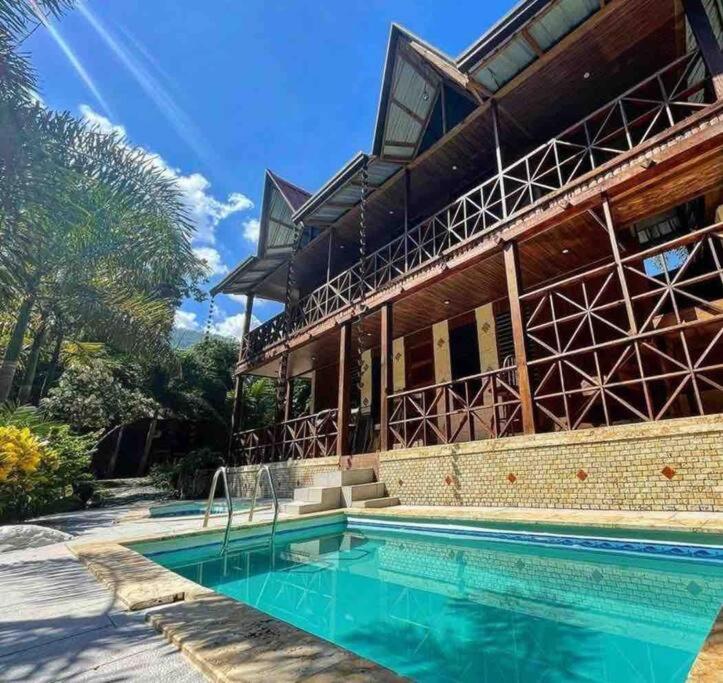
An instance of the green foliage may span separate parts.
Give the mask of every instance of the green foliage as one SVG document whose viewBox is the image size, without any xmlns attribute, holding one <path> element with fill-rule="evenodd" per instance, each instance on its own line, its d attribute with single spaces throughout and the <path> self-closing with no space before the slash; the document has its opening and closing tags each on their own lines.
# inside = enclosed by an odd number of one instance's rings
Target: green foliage
<svg viewBox="0 0 723 683">
<path fill-rule="evenodd" d="M 107 430 L 116 425 L 123 425 L 153 414 L 157 404 L 141 389 L 140 370 L 129 364 L 117 363 L 105 358 L 96 358 L 84 363 L 71 364 L 63 373 L 58 383 L 41 402 L 41 409 L 49 418 L 68 423 L 77 432 L 86 432 L 90 430 Z"/>
<path fill-rule="evenodd" d="M 174 463 L 164 463 L 154 465 L 149 472 L 149 476 L 154 486 L 169 493 L 175 498 L 192 498 L 197 495 L 196 486 L 196 479 L 199 472 L 205 470 L 214 470 L 225 463 L 221 454 L 208 448 L 202 448 L 190 452 Z"/>
<path fill-rule="evenodd" d="M 229 424 L 232 398 L 228 398 L 234 383 L 232 372 L 238 353 L 238 344 L 231 339 L 212 338 L 184 350 L 175 350 L 170 357 L 148 367 L 146 381 L 149 392 L 164 409 L 165 413 L 178 418 L 192 420 L 215 420 L 226 430 Z"/>
<path fill-rule="evenodd" d="M 276 395 L 274 382 L 267 378 L 257 378 L 250 381 L 244 389 L 244 424 L 246 429 L 251 429 L 268 425 L 274 422 L 276 407 Z"/>
<path fill-rule="evenodd" d="M 29 407 L 15 408 L 10 406 L 0 410 L 0 427 L 15 427 L 29 430 L 51 457 L 41 459 L 39 467 L 25 476 L 0 483 L 0 520 L 19 519 L 53 510 L 59 503 L 64 507 L 67 500 L 74 497 L 73 488 L 92 480 L 89 468 L 95 442 L 98 436 L 95 432 L 81 436 L 72 433 L 68 425 L 48 421 L 35 409 Z M 73 503 L 79 507 L 82 501 L 78 500 Z"/>
</svg>

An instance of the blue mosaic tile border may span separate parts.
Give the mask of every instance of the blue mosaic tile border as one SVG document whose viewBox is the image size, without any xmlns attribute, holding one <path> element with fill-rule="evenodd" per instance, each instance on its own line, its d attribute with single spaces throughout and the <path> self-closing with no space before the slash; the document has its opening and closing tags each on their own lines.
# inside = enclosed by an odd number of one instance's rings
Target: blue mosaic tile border
<svg viewBox="0 0 723 683">
<path fill-rule="evenodd" d="M 510 532 L 440 524 L 416 524 L 398 521 L 390 522 L 349 517 L 347 527 L 351 530 L 360 530 L 369 529 L 444 535 L 453 535 L 502 542 L 559 547 L 670 558 L 723 563 L 723 547 L 647 541 L 648 540 L 633 541 L 629 539 L 602 538 L 529 532 Z"/>
</svg>

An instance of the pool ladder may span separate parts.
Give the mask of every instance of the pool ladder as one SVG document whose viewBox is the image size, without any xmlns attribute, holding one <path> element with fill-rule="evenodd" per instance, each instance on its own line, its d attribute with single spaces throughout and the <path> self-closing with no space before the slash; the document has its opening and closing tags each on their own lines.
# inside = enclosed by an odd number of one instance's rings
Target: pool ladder
<svg viewBox="0 0 723 683">
<path fill-rule="evenodd" d="M 225 496 L 227 507 L 227 519 L 221 553 L 226 553 L 233 517 L 233 505 L 229 487 L 226 466 L 221 466 L 214 473 L 211 485 L 202 527 L 207 528 L 219 478 L 223 477 Z M 273 545 L 279 507 L 273 479 L 268 465 L 263 465 L 257 470 L 254 481 L 254 488 L 252 502 L 249 512 L 248 522 L 253 521 L 253 514 L 256 506 L 259 482 L 261 473 L 265 471 L 267 475 L 274 504 L 274 514 L 272 523 L 270 540 Z"/>
</svg>

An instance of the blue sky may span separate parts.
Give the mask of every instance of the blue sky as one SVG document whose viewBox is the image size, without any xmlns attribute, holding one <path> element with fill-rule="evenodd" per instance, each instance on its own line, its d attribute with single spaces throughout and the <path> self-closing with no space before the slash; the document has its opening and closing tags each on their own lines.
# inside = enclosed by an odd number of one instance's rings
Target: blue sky
<svg viewBox="0 0 723 683">
<path fill-rule="evenodd" d="M 370 149 L 389 26 L 395 20 L 451 55 L 459 54 L 512 6 L 511 0 L 441 2 L 437 0 L 348 0 L 344 2 L 285 0 L 88 0 L 53 25 L 56 33 L 39 28 L 24 44 L 39 74 L 42 100 L 51 108 L 68 110 L 105 128 L 122 130 L 131 142 L 158 156 L 158 163 L 177 176 L 198 231 L 193 245 L 213 269 L 210 285 L 256 248 L 255 238 L 265 167 L 313 192 L 357 151 Z M 214 326 L 219 333 L 238 334 L 243 320 L 243 301 L 219 295 Z M 188 329 L 203 327 L 209 304 L 187 301 L 177 314 L 177 324 Z M 254 308 L 254 316 L 262 321 L 279 311 L 279 304 L 259 302 Z"/>
</svg>

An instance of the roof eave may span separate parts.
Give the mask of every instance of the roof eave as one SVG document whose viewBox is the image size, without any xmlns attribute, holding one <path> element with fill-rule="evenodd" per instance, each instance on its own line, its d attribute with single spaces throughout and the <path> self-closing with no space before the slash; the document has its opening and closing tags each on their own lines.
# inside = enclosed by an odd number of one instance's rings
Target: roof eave
<svg viewBox="0 0 723 683">
<path fill-rule="evenodd" d="M 478 63 L 511 37 L 530 20 L 555 0 L 522 0 L 517 4 L 474 43 L 462 52 L 457 58 L 455 63 L 458 69 L 463 72 L 467 72 Z"/>
<path fill-rule="evenodd" d="M 306 216 L 316 209 L 343 186 L 347 181 L 359 172 L 367 161 L 370 156 L 361 151 L 356 154 L 321 188 L 308 199 L 296 212 L 292 214 L 292 220 L 295 222 L 303 221 Z"/>
</svg>

